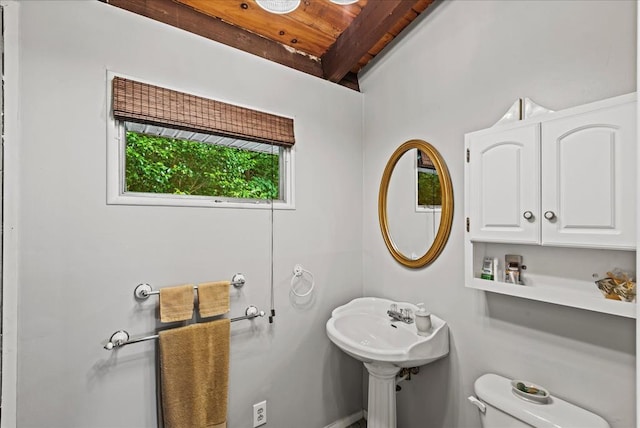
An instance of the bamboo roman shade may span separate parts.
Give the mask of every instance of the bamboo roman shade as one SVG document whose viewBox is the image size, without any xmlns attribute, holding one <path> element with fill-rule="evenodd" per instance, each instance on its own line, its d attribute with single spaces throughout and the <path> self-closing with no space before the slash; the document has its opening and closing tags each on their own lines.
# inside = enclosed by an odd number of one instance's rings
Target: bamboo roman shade
<svg viewBox="0 0 640 428">
<path fill-rule="evenodd" d="M 434 166 L 433 162 L 425 152 L 421 151 L 419 151 L 418 162 L 418 166 L 419 168 L 423 168 L 435 170 L 435 166 Z"/>
<path fill-rule="evenodd" d="M 293 119 L 283 117 L 221 102 L 119 77 L 113 77 L 113 113 L 115 118 L 120 120 L 145 123 L 196 132 L 207 133 L 288 147 L 295 145 Z"/>
</svg>

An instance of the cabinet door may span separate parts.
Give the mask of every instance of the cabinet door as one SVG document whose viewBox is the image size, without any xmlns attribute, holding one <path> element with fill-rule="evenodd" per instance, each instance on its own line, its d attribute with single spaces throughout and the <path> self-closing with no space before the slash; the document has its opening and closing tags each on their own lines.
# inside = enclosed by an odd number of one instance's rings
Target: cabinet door
<svg viewBox="0 0 640 428">
<path fill-rule="evenodd" d="M 469 151 L 469 161 L 466 165 L 467 185 L 469 208 L 467 212 L 469 219 L 469 236 L 471 240 L 522 243 L 539 243 L 539 188 L 540 184 L 539 169 L 540 156 L 539 143 L 539 124 L 529 124 L 498 130 L 488 130 L 467 135 L 467 147 Z"/>
<path fill-rule="evenodd" d="M 561 118 L 542 123 L 542 243 L 551 245 L 620 248 L 634 248 L 636 241 L 635 223 L 636 203 L 636 134 L 635 101 L 625 104 Z"/>
</svg>

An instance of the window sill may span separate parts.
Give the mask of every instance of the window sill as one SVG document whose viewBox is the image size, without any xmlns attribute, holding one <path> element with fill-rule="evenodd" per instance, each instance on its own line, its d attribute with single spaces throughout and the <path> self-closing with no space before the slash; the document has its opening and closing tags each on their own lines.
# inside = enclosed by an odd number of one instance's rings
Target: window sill
<svg viewBox="0 0 640 428">
<path fill-rule="evenodd" d="M 256 209 L 263 210 L 295 210 L 295 204 L 281 201 L 259 201 L 251 202 L 247 201 L 243 202 L 227 201 L 205 196 L 153 194 L 137 193 L 130 193 L 108 196 L 107 205 L 153 206 L 193 207 L 212 208 Z"/>
</svg>

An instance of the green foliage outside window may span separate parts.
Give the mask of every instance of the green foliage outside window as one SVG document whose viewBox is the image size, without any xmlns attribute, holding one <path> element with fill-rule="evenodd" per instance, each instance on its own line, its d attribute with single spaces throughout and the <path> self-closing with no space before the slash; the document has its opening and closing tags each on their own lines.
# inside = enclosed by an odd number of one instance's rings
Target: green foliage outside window
<svg viewBox="0 0 640 428">
<path fill-rule="evenodd" d="M 441 206 L 442 203 L 441 198 L 441 191 L 440 182 L 437 173 L 432 173 L 418 172 L 418 205 L 432 207 L 437 206 Z"/>
<path fill-rule="evenodd" d="M 147 135 L 130 131 L 126 132 L 126 190 L 132 192 L 211 196 L 252 199 L 279 199 L 279 155 L 245 150 L 229 147 L 171 138 Z"/>
</svg>

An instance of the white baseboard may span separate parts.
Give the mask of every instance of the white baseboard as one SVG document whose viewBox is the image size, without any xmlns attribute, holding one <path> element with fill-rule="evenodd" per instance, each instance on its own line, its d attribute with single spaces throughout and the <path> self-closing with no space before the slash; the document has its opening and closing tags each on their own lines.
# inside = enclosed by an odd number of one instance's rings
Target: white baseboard
<svg viewBox="0 0 640 428">
<path fill-rule="evenodd" d="M 343 418 L 328 425 L 323 428 L 345 428 L 363 418 L 363 412 L 362 410 Z"/>
</svg>

